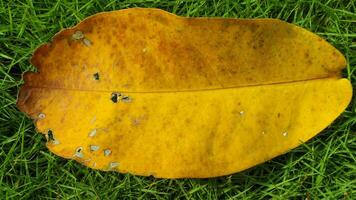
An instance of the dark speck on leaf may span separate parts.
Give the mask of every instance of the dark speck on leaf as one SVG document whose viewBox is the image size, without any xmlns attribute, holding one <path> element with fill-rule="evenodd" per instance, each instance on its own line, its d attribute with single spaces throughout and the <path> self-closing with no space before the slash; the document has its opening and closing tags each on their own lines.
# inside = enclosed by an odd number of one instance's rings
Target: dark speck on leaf
<svg viewBox="0 0 356 200">
<path fill-rule="evenodd" d="M 127 103 L 129 103 L 133 100 L 128 96 L 123 96 L 122 98 L 122 102 Z"/>
<path fill-rule="evenodd" d="M 111 95 L 111 101 L 112 99 L 113 103 L 117 103 L 119 99 L 119 98 L 121 95 L 121 94 L 117 92 L 113 92 Z"/>
<path fill-rule="evenodd" d="M 47 140 L 50 141 L 54 141 L 54 138 L 52 130 L 48 130 L 47 135 Z"/>
<path fill-rule="evenodd" d="M 94 80 L 99 80 L 100 76 L 99 78 L 99 73 L 95 73 L 94 75 L 93 73 Z"/>
</svg>

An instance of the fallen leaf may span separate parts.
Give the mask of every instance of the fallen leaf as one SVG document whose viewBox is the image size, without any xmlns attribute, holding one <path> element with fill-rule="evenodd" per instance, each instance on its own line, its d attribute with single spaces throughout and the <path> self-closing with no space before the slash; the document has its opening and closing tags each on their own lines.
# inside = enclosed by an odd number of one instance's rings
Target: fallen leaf
<svg viewBox="0 0 356 200">
<path fill-rule="evenodd" d="M 214 177 L 238 172 L 278 156 L 308 140 L 324 129 L 347 107 L 352 95 L 351 83 L 346 79 L 341 78 L 340 71 L 345 65 L 345 59 L 342 54 L 320 37 L 300 27 L 275 19 L 255 19 L 191 18 L 179 17 L 161 10 L 135 8 L 97 14 L 86 19 L 74 27 L 58 32 L 50 43 L 40 46 L 35 52 L 31 61 L 38 69 L 38 73 L 29 72 L 24 75 L 24 83 L 18 97 L 18 107 L 35 120 L 37 130 L 47 135 L 47 147 L 54 153 L 62 157 L 75 160 L 91 168 L 103 170 L 115 170 L 139 175 L 172 178 L 195 177 Z"/>
</svg>

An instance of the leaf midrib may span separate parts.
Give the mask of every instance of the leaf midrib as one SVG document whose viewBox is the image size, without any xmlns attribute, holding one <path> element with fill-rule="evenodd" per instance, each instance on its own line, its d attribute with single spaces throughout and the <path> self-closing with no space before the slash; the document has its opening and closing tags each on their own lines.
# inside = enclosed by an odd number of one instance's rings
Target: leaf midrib
<svg viewBox="0 0 356 200">
<path fill-rule="evenodd" d="M 135 93 L 172 93 L 193 92 L 202 92 L 206 91 L 223 90 L 234 89 L 250 87 L 268 86 L 277 85 L 283 85 L 287 84 L 300 83 L 304 82 L 321 80 L 326 79 L 340 79 L 343 77 L 333 76 L 326 76 L 328 77 L 323 77 L 307 79 L 299 80 L 288 81 L 284 81 L 272 83 L 247 84 L 247 85 L 236 86 L 217 88 L 195 89 L 172 90 L 161 90 L 153 91 L 155 90 L 147 91 L 130 91 L 118 89 L 106 90 L 85 89 L 75 88 L 54 87 L 52 86 L 33 86 L 24 84 L 23 87 L 39 89 L 60 90 L 72 91 L 89 92 L 114 92 Z"/>
</svg>

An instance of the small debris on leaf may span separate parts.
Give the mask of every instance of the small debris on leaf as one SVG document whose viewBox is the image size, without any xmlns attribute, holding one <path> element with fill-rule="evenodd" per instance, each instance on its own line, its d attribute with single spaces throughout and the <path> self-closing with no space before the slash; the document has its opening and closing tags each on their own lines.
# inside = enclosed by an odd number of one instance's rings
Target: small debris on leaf
<svg viewBox="0 0 356 200">
<path fill-rule="evenodd" d="M 44 119 L 45 118 L 45 114 L 44 113 L 40 113 L 38 116 L 39 119 Z"/>
<path fill-rule="evenodd" d="M 111 154 L 111 150 L 107 149 L 105 149 L 104 152 L 104 156 L 109 156 Z"/>
<path fill-rule="evenodd" d="M 94 137 L 96 135 L 97 129 L 93 129 L 93 130 L 89 132 L 89 137 Z"/>
<path fill-rule="evenodd" d="M 90 145 L 90 150 L 92 151 L 96 151 L 100 149 L 100 147 L 96 145 Z"/>
<path fill-rule="evenodd" d="M 286 130 L 284 133 L 283 131 L 283 136 L 286 136 L 284 137 L 288 136 L 288 132 Z"/>
<path fill-rule="evenodd" d="M 76 40 L 80 40 L 84 38 L 84 36 L 83 32 L 79 31 L 76 31 L 72 36 L 73 39 Z"/>
<path fill-rule="evenodd" d="M 109 165 L 110 170 L 111 169 L 115 168 L 119 166 L 119 163 L 117 162 L 111 162 Z"/>
<path fill-rule="evenodd" d="M 74 156 L 79 158 L 83 158 L 84 156 L 83 152 L 82 154 L 83 147 L 78 147 L 75 151 L 75 152 Z"/>
<path fill-rule="evenodd" d="M 83 40 L 83 44 L 86 46 L 91 46 L 92 43 L 89 39 L 85 38 Z"/>
</svg>

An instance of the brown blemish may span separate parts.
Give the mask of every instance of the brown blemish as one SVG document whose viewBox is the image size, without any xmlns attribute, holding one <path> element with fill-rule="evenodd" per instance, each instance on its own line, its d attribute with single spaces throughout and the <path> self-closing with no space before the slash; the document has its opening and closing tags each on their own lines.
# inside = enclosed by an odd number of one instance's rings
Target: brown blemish
<svg viewBox="0 0 356 200">
<path fill-rule="evenodd" d="M 191 125 L 191 119 L 187 118 L 186 120 L 185 118 L 185 124 L 189 125 L 190 123 Z"/>
<path fill-rule="evenodd" d="M 110 35 L 107 35 L 105 40 L 106 40 L 107 43 L 111 44 L 112 38 L 113 37 L 109 34 Z"/>
<path fill-rule="evenodd" d="M 141 119 L 137 118 L 135 118 L 131 120 L 131 122 L 133 126 L 137 126 L 140 125 L 141 121 Z"/>
<path fill-rule="evenodd" d="M 264 45 L 265 43 L 265 40 L 262 38 L 261 37 L 258 41 L 258 45 L 261 49 Z"/>
<path fill-rule="evenodd" d="M 33 91 L 29 88 L 22 87 L 19 93 L 17 102 L 17 106 L 22 110 L 21 108 L 26 104 L 27 104 L 27 103 L 30 98 L 32 92 Z"/>
<path fill-rule="evenodd" d="M 248 25 L 248 27 L 252 33 L 255 33 L 259 27 L 259 25 L 255 23 L 252 23 Z"/>
<path fill-rule="evenodd" d="M 221 24 L 221 31 L 223 32 L 228 31 L 225 29 L 227 29 L 231 26 L 232 22 L 231 24 L 232 21 L 231 21 L 227 19 L 228 20 L 223 21 Z"/>
<path fill-rule="evenodd" d="M 144 121 L 148 119 L 147 115 L 145 113 L 144 115 L 137 117 L 132 118 L 131 120 L 131 124 L 134 126 L 138 126 L 144 122 Z"/>
<path fill-rule="evenodd" d="M 168 25 L 169 23 L 167 17 L 162 15 L 158 13 L 157 14 L 155 13 L 151 15 L 154 20 L 159 23 L 163 25 Z"/>
<path fill-rule="evenodd" d="M 64 115 L 63 115 L 60 120 L 61 123 L 64 123 L 65 117 Z"/>
<path fill-rule="evenodd" d="M 306 59 L 309 59 L 310 55 L 309 52 L 305 52 L 304 55 Z"/>
</svg>

